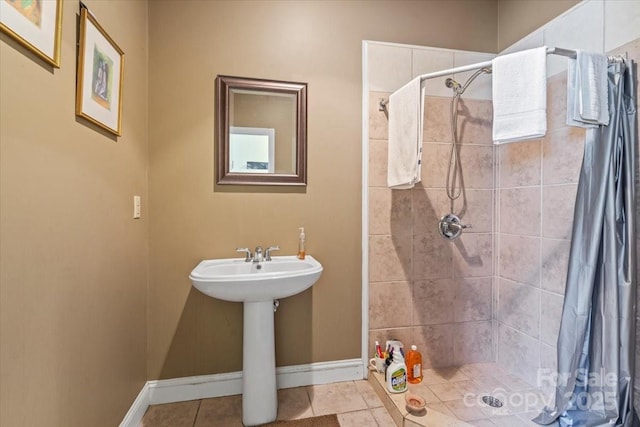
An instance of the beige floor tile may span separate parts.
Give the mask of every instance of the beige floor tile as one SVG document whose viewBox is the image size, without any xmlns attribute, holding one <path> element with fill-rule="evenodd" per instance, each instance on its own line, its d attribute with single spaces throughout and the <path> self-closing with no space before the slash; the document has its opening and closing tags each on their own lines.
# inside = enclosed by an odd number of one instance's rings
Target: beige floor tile
<svg viewBox="0 0 640 427">
<path fill-rule="evenodd" d="M 393 420 L 396 426 L 403 426 L 404 420 L 404 415 L 392 400 L 389 394 L 385 391 L 383 383 L 383 379 L 381 374 L 374 373 L 369 375 L 369 381 L 372 387 L 384 405 L 384 407 L 387 411 L 390 416 Z"/>
<path fill-rule="evenodd" d="M 472 381 L 468 380 L 462 381 L 453 381 L 444 383 L 429 385 L 429 387 L 438 398 L 443 401 L 456 400 L 463 399 L 467 393 L 476 393 L 476 389 L 477 385 Z"/>
<path fill-rule="evenodd" d="M 216 398 L 204 399 L 201 402 L 196 421 L 194 427 L 242 427 L 242 395 L 235 395 Z"/>
<path fill-rule="evenodd" d="M 388 412 L 383 406 L 378 408 L 374 408 L 370 410 L 376 421 L 379 427 L 392 427 L 396 426 L 394 421 Z"/>
<path fill-rule="evenodd" d="M 431 390 L 426 384 L 423 383 L 419 384 L 409 384 L 409 392 L 417 394 L 424 398 L 427 403 L 435 402 L 439 402 L 440 400 Z"/>
<path fill-rule="evenodd" d="M 191 401 L 153 405 L 149 407 L 142 420 L 141 427 L 192 427 L 201 402 L 197 400 Z"/>
<path fill-rule="evenodd" d="M 539 424 L 534 423 L 532 420 L 540 414 L 540 411 L 533 411 L 531 412 L 524 413 L 516 415 L 520 418 L 520 419 L 528 423 L 527 426 L 535 426 Z"/>
<path fill-rule="evenodd" d="M 496 408 L 488 406 L 481 406 L 480 408 L 485 415 L 485 417 L 490 419 L 497 418 L 505 416 L 513 415 L 515 414 L 510 413 L 510 412 L 507 407 L 504 406 L 499 408 Z"/>
<path fill-rule="evenodd" d="M 425 414 L 418 416 L 411 414 L 407 415 L 405 420 L 404 427 L 414 427 L 418 426 L 431 427 L 470 427 L 467 423 L 458 419 L 451 415 L 447 415 L 437 411 L 428 409 Z"/>
<path fill-rule="evenodd" d="M 529 421 L 523 420 L 517 416 L 513 415 L 508 415 L 510 416 L 496 417 L 490 419 L 496 426 L 501 427 L 536 427 L 539 425 Z"/>
<path fill-rule="evenodd" d="M 384 406 L 382 402 L 377 395 L 371 385 L 367 380 L 355 381 L 356 387 L 369 408 L 376 408 Z"/>
<path fill-rule="evenodd" d="M 309 386 L 307 387 L 314 415 L 322 415 L 334 413 L 350 412 L 367 409 L 367 404 L 359 392 L 353 380 L 346 382 Z"/>
<path fill-rule="evenodd" d="M 442 402 L 435 402 L 431 403 L 427 403 L 426 405 L 428 413 L 434 411 L 447 416 L 456 418 L 455 417 L 455 416 L 447 406 Z"/>
<path fill-rule="evenodd" d="M 341 427 L 372 427 L 378 425 L 376 420 L 372 413 L 368 410 L 363 410 L 359 411 L 342 413 L 338 414 L 338 419 Z"/>
<path fill-rule="evenodd" d="M 497 393 L 504 393 L 510 391 L 509 387 L 497 378 L 493 377 L 472 377 L 472 381 L 477 385 L 476 392 L 483 395 Z"/>
<path fill-rule="evenodd" d="M 445 406 L 459 419 L 463 421 L 470 421 L 474 420 L 485 419 L 486 416 L 480 407 L 472 400 L 456 400 L 444 402 Z"/>
<path fill-rule="evenodd" d="M 422 383 L 427 385 L 438 384 L 454 381 L 468 380 L 469 378 L 460 368 L 456 367 L 450 367 L 448 368 L 435 368 L 427 369 L 423 371 L 423 381 Z"/>
<path fill-rule="evenodd" d="M 482 419 L 484 420 L 479 420 L 469 421 L 468 423 L 473 426 L 476 427 L 497 427 L 494 423 L 487 419 Z"/>
<path fill-rule="evenodd" d="M 405 393 L 389 393 L 388 395 L 400 413 L 404 416 L 408 415 L 408 411 L 406 405 L 405 397 Z"/>
<path fill-rule="evenodd" d="M 306 387 L 298 387 L 296 388 L 284 389 L 278 390 L 278 420 L 289 420 L 312 417 L 313 413 L 308 393 Z"/>
<path fill-rule="evenodd" d="M 498 376 L 495 378 L 506 385 L 510 390 L 515 391 L 529 390 L 536 387 L 534 386 L 536 385 L 530 384 L 520 377 L 513 374 L 508 374 L 510 375 Z"/>
<path fill-rule="evenodd" d="M 516 392 L 512 392 L 509 396 L 509 404 L 513 409 L 513 413 L 522 414 L 520 413 L 539 412 L 551 403 L 550 396 L 545 395 L 539 389 L 532 389 L 530 390 L 525 390 Z"/>
<path fill-rule="evenodd" d="M 541 393 L 517 375 L 507 374 L 493 363 L 478 363 L 459 367 L 428 369 L 424 371 L 424 381 L 420 384 L 409 384 L 409 390 L 425 398 L 428 409 L 422 413 L 409 413 L 406 408 L 405 393 L 387 393 L 382 375 L 372 374 L 370 381 L 354 381 L 278 390 L 278 420 L 288 420 L 306 418 L 316 415 L 337 413 L 342 427 L 393 427 L 400 424 L 406 427 L 533 427 L 537 425 L 531 421 L 547 401 Z M 141 427 L 208 427 L 242 427 L 242 396 L 237 395 L 210 399 L 151 406 L 143 418 Z M 504 402 L 501 408 L 492 408 L 481 401 L 483 395 L 492 395 Z"/>
<path fill-rule="evenodd" d="M 391 400 L 387 395 L 383 403 L 385 404 L 385 408 L 397 426 L 403 426 L 404 418 L 407 414 L 406 409 L 402 408 L 402 409 L 397 406 L 396 403 Z"/>
</svg>

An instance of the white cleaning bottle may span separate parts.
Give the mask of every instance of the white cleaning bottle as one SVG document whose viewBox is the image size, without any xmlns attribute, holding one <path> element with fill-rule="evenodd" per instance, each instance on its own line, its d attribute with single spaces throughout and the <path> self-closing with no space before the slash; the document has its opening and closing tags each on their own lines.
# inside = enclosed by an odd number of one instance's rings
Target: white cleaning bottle
<svg viewBox="0 0 640 427">
<path fill-rule="evenodd" d="M 299 235 L 298 250 L 297 258 L 303 260 L 305 259 L 305 238 L 304 227 L 300 227 L 299 229 L 300 233 Z"/>
<path fill-rule="evenodd" d="M 390 356 L 391 362 L 387 367 L 385 375 L 386 384 L 387 388 L 390 393 L 401 393 L 407 391 L 407 368 L 399 346 L 393 348 Z"/>
</svg>

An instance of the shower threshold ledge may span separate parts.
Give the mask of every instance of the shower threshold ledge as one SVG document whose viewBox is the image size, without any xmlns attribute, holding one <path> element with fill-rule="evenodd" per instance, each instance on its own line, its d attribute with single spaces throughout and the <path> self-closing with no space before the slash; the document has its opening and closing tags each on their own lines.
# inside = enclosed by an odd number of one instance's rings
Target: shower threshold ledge
<svg viewBox="0 0 640 427">
<path fill-rule="evenodd" d="M 473 426 L 460 420 L 427 407 L 426 409 L 419 413 L 411 413 L 407 410 L 405 402 L 405 393 L 390 393 L 386 390 L 384 375 L 380 373 L 370 371 L 368 379 L 376 393 L 398 427 L 473 427 Z M 409 385 L 409 390 L 413 386 Z"/>
</svg>

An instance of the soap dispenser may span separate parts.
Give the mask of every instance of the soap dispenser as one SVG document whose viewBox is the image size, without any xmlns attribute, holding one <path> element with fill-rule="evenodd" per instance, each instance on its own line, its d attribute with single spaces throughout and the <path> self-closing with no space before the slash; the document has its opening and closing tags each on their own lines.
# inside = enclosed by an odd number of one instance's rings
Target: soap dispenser
<svg viewBox="0 0 640 427">
<path fill-rule="evenodd" d="M 303 260 L 305 259 L 305 236 L 304 227 L 300 227 L 299 230 L 299 234 L 298 251 L 297 258 Z"/>
</svg>

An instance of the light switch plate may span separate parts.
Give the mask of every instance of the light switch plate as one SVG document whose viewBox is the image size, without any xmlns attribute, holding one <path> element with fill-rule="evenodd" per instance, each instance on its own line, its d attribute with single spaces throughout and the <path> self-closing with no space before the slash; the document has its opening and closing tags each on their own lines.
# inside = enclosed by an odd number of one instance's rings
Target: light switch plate
<svg viewBox="0 0 640 427">
<path fill-rule="evenodd" d="M 139 219 L 141 216 L 141 197 L 139 196 L 134 196 L 134 211 L 133 218 L 135 219 Z"/>
</svg>

